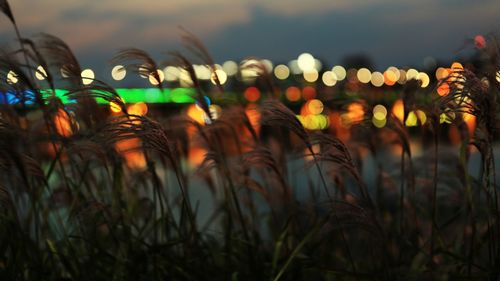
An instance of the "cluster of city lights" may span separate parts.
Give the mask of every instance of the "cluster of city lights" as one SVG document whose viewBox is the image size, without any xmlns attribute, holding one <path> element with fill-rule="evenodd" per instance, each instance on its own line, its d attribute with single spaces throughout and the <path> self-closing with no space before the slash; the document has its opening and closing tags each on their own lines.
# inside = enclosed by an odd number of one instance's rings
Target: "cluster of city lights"
<svg viewBox="0 0 500 281">
<path fill-rule="evenodd" d="M 215 85 L 217 80 L 223 85 L 233 77 L 247 83 L 253 83 L 257 77 L 265 72 L 272 74 L 278 80 L 285 80 L 290 78 L 299 79 L 306 83 L 316 83 L 321 82 L 328 87 L 333 87 L 339 82 L 346 80 L 350 82 L 358 82 L 364 84 L 370 84 L 375 87 L 400 85 L 409 80 L 415 79 L 420 81 L 423 88 L 428 87 L 431 81 L 428 74 L 413 68 L 398 68 L 392 65 L 383 71 L 373 71 L 364 67 L 357 69 L 351 68 L 347 69 L 340 65 L 336 65 L 331 68 L 326 68 L 322 62 L 309 53 L 303 53 L 286 64 L 275 65 L 269 60 L 246 59 L 238 63 L 230 60 L 212 67 L 205 65 L 192 65 L 198 80 L 210 81 Z M 145 66 L 138 68 L 139 76 L 148 80 L 151 85 L 156 86 L 166 81 L 178 83 L 179 87 L 190 87 L 194 84 L 187 70 L 181 67 L 169 66 L 148 74 Z M 111 70 L 111 78 L 115 81 L 123 81 L 129 73 L 124 65 L 115 65 Z M 450 75 L 453 69 L 460 69 L 464 67 L 458 62 L 454 62 L 450 68 L 438 67 L 435 73 L 436 79 L 440 80 Z M 94 81 L 95 75 L 92 69 L 86 68 L 81 73 L 82 84 L 89 85 Z M 47 76 L 46 70 L 41 66 L 37 66 L 34 76 L 39 80 L 45 80 Z M 9 71 L 6 78 L 7 83 L 14 84 L 18 82 L 17 73 Z M 61 77 L 68 77 L 67 73 L 62 68 Z M 500 83 L 500 69 L 497 73 L 497 79 Z M 440 92 L 446 92 L 445 85 Z"/>
</svg>

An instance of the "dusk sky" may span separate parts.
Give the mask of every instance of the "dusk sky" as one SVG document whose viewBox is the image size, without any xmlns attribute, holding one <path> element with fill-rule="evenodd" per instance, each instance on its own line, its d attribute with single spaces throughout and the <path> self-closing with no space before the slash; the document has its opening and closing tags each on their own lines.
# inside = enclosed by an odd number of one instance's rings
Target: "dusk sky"
<svg viewBox="0 0 500 281">
<path fill-rule="evenodd" d="M 182 50 L 178 26 L 183 26 L 202 39 L 219 64 L 229 59 L 240 60 L 248 56 L 255 56 L 279 62 L 287 62 L 303 52 L 309 52 L 331 65 L 338 64 L 345 55 L 362 53 L 370 56 L 378 69 L 393 65 L 400 66 L 409 65 L 420 66 L 426 56 L 431 56 L 440 59 L 449 59 L 458 55 L 457 51 L 462 47 L 465 41 L 479 34 L 498 32 L 500 28 L 500 0 L 440 0 L 403 1 L 399 0 L 314 0 L 310 1 L 296 0 L 268 0 L 242 1 L 220 0 L 201 1 L 197 0 L 130 1 L 102 0 L 11 0 L 10 4 L 23 35 L 30 36 L 43 32 L 55 35 L 66 41 L 74 50 L 83 65 L 103 69 L 116 50 L 126 47 L 144 48 L 160 61 L 167 59 L 167 51 Z M 0 41 L 2 45 L 15 43 L 13 30 L 6 18 L 0 19 Z"/>
</svg>

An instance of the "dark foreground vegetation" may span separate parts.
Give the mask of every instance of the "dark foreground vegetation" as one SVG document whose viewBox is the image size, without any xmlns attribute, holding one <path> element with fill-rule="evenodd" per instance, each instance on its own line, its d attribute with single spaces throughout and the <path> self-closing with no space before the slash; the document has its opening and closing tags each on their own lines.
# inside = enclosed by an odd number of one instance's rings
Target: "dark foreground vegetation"
<svg viewBox="0 0 500 281">
<path fill-rule="evenodd" d="M 344 144 L 330 131 L 306 130 L 293 112 L 280 102 L 279 93 L 272 86 L 262 102 L 253 109 L 258 122 L 251 118 L 243 105 L 225 105 L 218 119 L 213 116 L 204 96 L 210 94 L 199 84 L 190 60 L 180 52 L 170 54 L 191 76 L 198 106 L 205 112 L 205 126 L 180 114 L 163 118 L 131 113 L 112 87 L 96 79 L 89 85 L 82 84 L 80 65 L 66 44 L 55 36 L 41 35 L 29 40 L 20 36 L 6 1 L 0 1 L 0 6 L 15 28 L 21 48 L 12 52 L 4 51 L 0 57 L 0 92 L 13 94 L 15 99 L 0 105 L 0 280 L 498 280 L 500 276 L 500 218 L 495 170 L 494 150 L 500 63 L 498 42 L 491 36 L 480 50 L 481 63 L 474 69 L 456 69 L 433 89 L 447 82 L 449 93 L 440 97 L 431 89 L 423 94 L 416 81 L 409 81 L 401 92 L 405 115 L 402 121 L 388 113 L 385 129 L 378 129 L 363 120 L 351 127 L 353 138 Z M 113 60 L 144 74 L 156 73 L 157 65 L 145 52 L 134 49 L 120 51 Z M 197 39 L 188 34 L 184 39 L 192 53 L 213 69 L 213 62 Z M 417 109 L 425 112 L 428 121 L 416 132 L 403 125 L 410 111 Z M 205 152 L 203 160 L 193 168 L 187 164 L 193 142 Z M 448 144 L 442 133 L 451 126 L 457 130 L 460 143 L 454 146 Z M 75 103 L 65 104 L 53 94 L 56 87 L 69 90 L 66 95 Z M 418 158 L 412 154 L 411 135 L 426 148 Z M 472 151 L 478 156 L 479 173 L 471 173 L 469 162 Z M 466 113 L 476 119 L 474 130 L 469 130 L 462 117 Z M 97 104 L 96 99 L 110 101 L 119 114 L 111 114 L 108 107 Z M 45 70 L 43 83 L 33 79 L 39 65 Z M 366 183 L 363 174 L 369 168 L 376 176 L 374 182 Z M 10 71 L 16 74 L 17 83 L 6 83 Z M 372 167 L 364 167 L 366 156 L 376 160 Z M 400 147 L 392 157 L 385 151 L 392 146 Z M 371 103 L 361 101 L 366 113 L 371 111 Z M 415 96 L 417 91 L 429 98 L 421 102 Z M 396 162 L 396 168 L 386 166 L 388 161 Z M 214 91 L 224 91 L 219 83 Z M 201 207 L 209 200 L 211 208 Z M 66 78 L 59 76 L 63 68 Z"/>
</svg>

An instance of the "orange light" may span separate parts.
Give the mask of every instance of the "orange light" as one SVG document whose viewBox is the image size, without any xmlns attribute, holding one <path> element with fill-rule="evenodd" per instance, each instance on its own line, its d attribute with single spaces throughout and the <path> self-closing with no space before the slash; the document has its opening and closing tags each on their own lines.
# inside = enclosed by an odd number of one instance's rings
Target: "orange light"
<svg viewBox="0 0 500 281">
<path fill-rule="evenodd" d="M 67 112 L 60 108 L 54 117 L 54 122 L 56 130 L 58 134 L 64 137 L 68 137 L 72 135 L 73 131 L 71 127 L 70 117 Z"/>
<path fill-rule="evenodd" d="M 302 95 L 304 100 L 310 100 L 316 98 L 316 90 L 315 88 L 310 86 L 307 86 L 303 88 Z"/>
<path fill-rule="evenodd" d="M 127 166 L 132 169 L 142 169 L 146 167 L 146 161 L 143 153 L 140 151 L 141 143 L 139 138 L 131 138 L 129 139 L 121 140 L 115 143 L 115 148 L 119 154 L 121 154 L 124 159 Z"/>
<path fill-rule="evenodd" d="M 147 114 L 148 110 L 148 108 L 146 104 L 142 102 L 140 102 L 129 106 L 127 109 L 128 113 L 132 115 L 138 115 L 142 116 Z"/>
<path fill-rule="evenodd" d="M 292 86 L 288 88 L 287 87 L 286 94 L 285 92 L 286 98 L 290 101 L 295 102 L 299 100 L 300 100 L 301 96 L 301 92 L 299 88 Z"/>
<path fill-rule="evenodd" d="M 398 78 L 394 72 L 390 70 L 386 70 L 384 73 L 384 78 L 385 84 L 389 86 L 393 86 L 398 80 Z"/>
<path fill-rule="evenodd" d="M 396 117 L 398 119 L 402 122 L 404 122 L 404 104 L 402 100 L 400 99 L 399 99 L 395 101 L 392 108 L 392 112 Z"/>
<path fill-rule="evenodd" d="M 441 96 L 445 96 L 449 94 L 450 89 L 449 84 L 445 82 L 446 83 L 442 83 L 437 89 L 437 93 Z"/>
<path fill-rule="evenodd" d="M 245 90 L 244 95 L 245 99 L 250 102 L 255 102 L 260 99 L 261 95 L 261 94 L 258 88 L 254 87 L 249 87 Z"/>
<path fill-rule="evenodd" d="M 187 110 L 187 115 L 193 120 L 202 125 L 206 124 L 205 123 L 205 115 L 204 111 L 200 108 L 193 104 L 189 106 Z"/>
</svg>

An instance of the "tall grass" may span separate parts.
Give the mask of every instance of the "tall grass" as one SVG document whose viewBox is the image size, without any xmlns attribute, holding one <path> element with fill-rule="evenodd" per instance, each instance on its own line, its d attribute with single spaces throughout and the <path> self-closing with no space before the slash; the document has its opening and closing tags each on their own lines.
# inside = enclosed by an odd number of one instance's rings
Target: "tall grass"
<svg viewBox="0 0 500 281">
<path fill-rule="evenodd" d="M 22 49 L 0 55 L 0 90 L 14 95 L 14 102 L 0 105 L 0 280 L 391 280 L 498 280 L 500 272 L 500 228 L 494 152 L 496 137 L 496 101 L 499 85 L 495 72 L 500 68 L 496 38 L 489 38 L 487 47 L 478 51 L 485 57 L 481 67 L 454 71 L 437 85 L 449 83 L 450 93 L 439 98 L 433 91 L 422 92 L 417 81 L 410 81 L 402 94 L 406 114 L 402 121 L 389 115 L 386 129 L 376 130 L 365 122 L 353 126 L 351 142 L 342 142 L 333 132 L 307 131 L 292 111 L 279 101 L 279 91 L 268 76 L 263 78 L 270 94 L 257 108 L 258 123 L 238 103 L 224 107 L 220 117 L 213 116 L 205 99 L 211 93 L 198 81 L 189 56 L 199 58 L 215 73 L 216 66 L 201 42 L 188 32 L 182 33 L 188 54 L 171 51 L 171 57 L 188 72 L 197 92 L 195 99 L 205 115 L 204 125 L 182 115 L 165 117 L 137 113 L 124 103 L 112 87 L 97 79 L 90 85 L 82 84 L 80 64 L 68 45 L 55 36 L 44 34 L 31 39 L 23 38 L 15 26 Z M 144 50 L 124 49 L 111 60 L 143 74 L 157 76 L 158 64 Z M 404 125 L 409 112 L 416 109 L 424 111 L 431 121 L 421 125 L 422 144 L 431 143 L 433 148 L 416 157 L 412 150 L 412 132 Z M 461 147 L 445 145 L 441 134 L 449 126 L 442 119 L 461 129 Z M 473 145 L 481 155 L 481 175 L 473 175 L 468 167 Z M 205 150 L 203 161 L 194 167 L 185 164 L 195 146 Z M 392 173 L 386 163 L 366 167 L 366 157 L 379 161 L 396 161 L 398 173 Z M 470 136 L 461 116 L 467 114 L 476 117 L 477 125 Z M 64 105 L 55 94 L 55 88 L 65 88 L 74 103 Z M 392 144 L 383 140 L 382 134 L 389 135 L 401 149 L 395 157 L 387 153 Z M 119 108 L 120 113 L 113 114 L 95 100 L 103 99 Z M 44 81 L 35 81 L 33 76 L 39 64 L 46 72 Z M 376 170 L 378 184 L 367 182 L 364 171 Z M 0 9 L 15 23 L 7 2 L 1 1 Z M 17 83 L 6 83 L 9 71 L 16 72 Z M 225 90 L 215 74 L 217 92 Z M 325 105 L 333 109 L 337 102 L 325 100 Z M 360 155 L 369 146 L 368 155 Z M 67 77 L 60 76 L 61 67 Z"/>
</svg>

